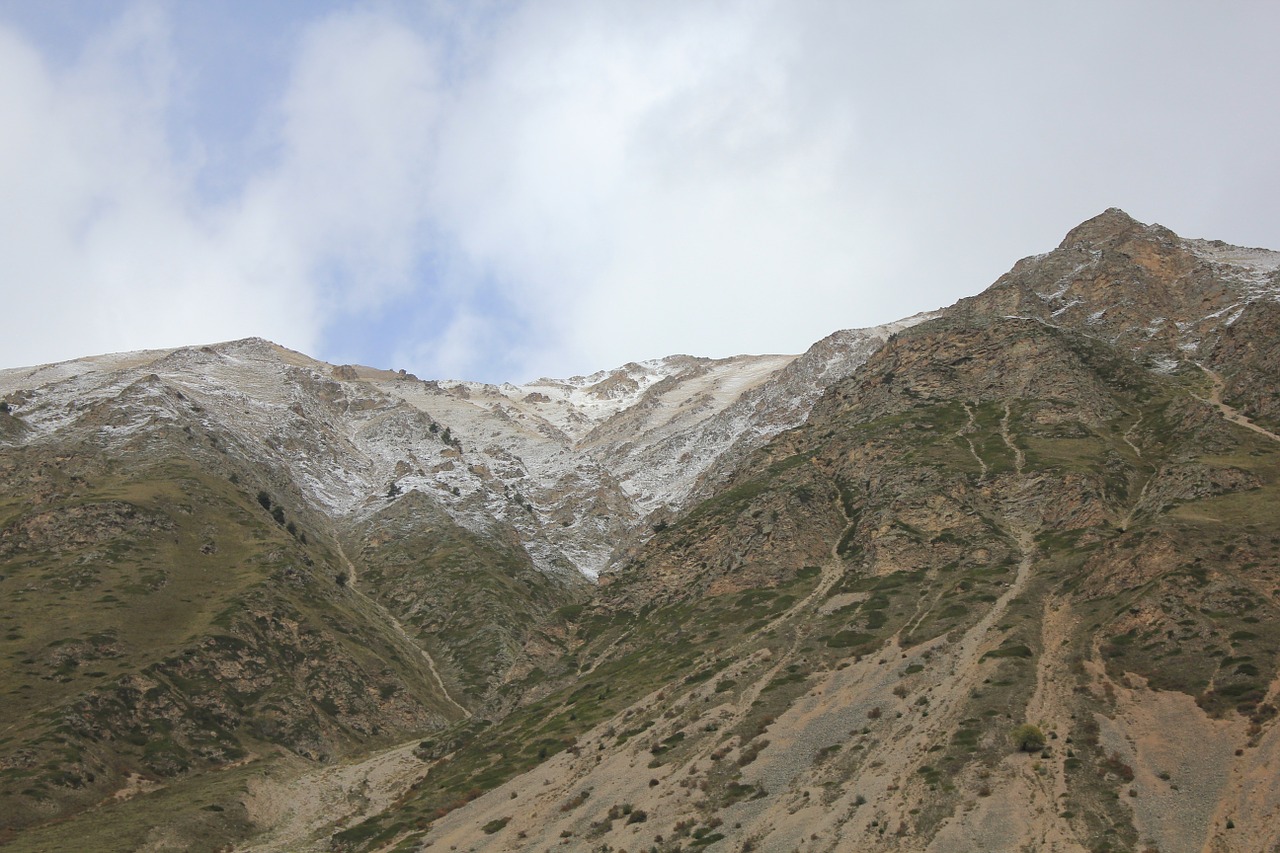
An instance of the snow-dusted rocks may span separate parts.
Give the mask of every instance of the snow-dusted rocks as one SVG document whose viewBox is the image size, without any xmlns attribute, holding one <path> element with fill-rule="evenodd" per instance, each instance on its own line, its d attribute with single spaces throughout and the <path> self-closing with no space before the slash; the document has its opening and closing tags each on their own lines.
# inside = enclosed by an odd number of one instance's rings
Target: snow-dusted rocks
<svg viewBox="0 0 1280 853">
<path fill-rule="evenodd" d="M 337 521 L 365 519 L 414 489 L 436 502 L 454 521 L 474 532 L 509 526 L 537 565 L 547 572 L 578 572 L 593 577 L 649 529 L 646 519 L 677 512 L 720 472 L 781 431 L 800 425 L 825 387 L 865 361 L 895 331 L 925 319 L 923 315 L 883 327 L 837 332 L 801 355 L 740 356 L 722 359 L 673 356 L 563 380 L 541 379 L 521 385 L 421 380 L 402 372 L 324 363 L 263 340 L 249 339 L 201 347 L 102 355 L 59 364 L 0 371 L 0 391 L 23 430 L 6 440 L 27 443 L 77 436 L 98 445 L 145 442 L 149 429 L 198 429 L 222 452 L 286 475 L 314 509 Z"/>
</svg>

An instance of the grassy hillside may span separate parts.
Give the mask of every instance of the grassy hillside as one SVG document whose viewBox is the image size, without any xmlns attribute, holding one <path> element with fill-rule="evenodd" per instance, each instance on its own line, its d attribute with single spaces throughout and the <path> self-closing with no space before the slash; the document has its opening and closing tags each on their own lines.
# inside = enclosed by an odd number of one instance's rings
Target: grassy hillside
<svg viewBox="0 0 1280 853">
<path fill-rule="evenodd" d="M 0 737 L 0 795 L 6 830 L 61 819 L 130 783 L 169 784 L 286 749 L 321 761 L 357 748 L 440 727 L 461 714 L 442 694 L 417 649 L 388 630 L 369 603 L 342 582 L 343 568 L 325 531 L 295 517 L 267 494 L 181 457 L 130 461 L 97 458 L 89 447 L 15 451 L 4 458 L 8 487 L 0 503 L 0 539 L 6 607 L 0 618 L 0 654 L 6 662 L 0 684 L 9 723 Z"/>
</svg>

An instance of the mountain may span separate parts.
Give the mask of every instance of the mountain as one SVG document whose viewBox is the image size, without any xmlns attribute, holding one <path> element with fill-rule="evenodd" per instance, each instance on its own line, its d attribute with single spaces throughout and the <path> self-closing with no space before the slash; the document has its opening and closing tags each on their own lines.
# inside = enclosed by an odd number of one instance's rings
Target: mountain
<svg viewBox="0 0 1280 853">
<path fill-rule="evenodd" d="M 1057 250 L 1021 261 L 983 293 L 889 327 L 833 334 L 800 357 L 668 358 L 568 380 L 493 386 L 321 363 L 258 339 L 0 372 L 0 586 L 6 593 L 0 799 L 13 849 L 93 849 L 466 850 L 1280 850 L 1276 692 L 1280 690 L 1280 411 L 1276 383 L 1280 253 L 1181 238 L 1112 209 L 1072 230 Z"/>
</svg>

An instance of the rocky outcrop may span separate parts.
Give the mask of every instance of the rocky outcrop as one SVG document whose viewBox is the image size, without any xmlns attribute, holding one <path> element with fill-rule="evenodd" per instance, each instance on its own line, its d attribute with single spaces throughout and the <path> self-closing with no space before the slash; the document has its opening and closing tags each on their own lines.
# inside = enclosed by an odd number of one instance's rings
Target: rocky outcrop
<svg viewBox="0 0 1280 853">
<path fill-rule="evenodd" d="M 1073 229 L 1053 252 L 1023 260 L 982 294 L 959 301 L 951 312 L 984 318 L 1022 316 L 1073 329 L 1109 341 L 1125 353 L 1146 359 L 1149 366 L 1169 367 L 1181 361 L 1209 358 L 1219 340 L 1251 305 L 1273 304 L 1280 295 L 1280 252 L 1234 247 L 1218 242 L 1185 239 L 1160 226 L 1139 223 L 1115 207 Z"/>
</svg>

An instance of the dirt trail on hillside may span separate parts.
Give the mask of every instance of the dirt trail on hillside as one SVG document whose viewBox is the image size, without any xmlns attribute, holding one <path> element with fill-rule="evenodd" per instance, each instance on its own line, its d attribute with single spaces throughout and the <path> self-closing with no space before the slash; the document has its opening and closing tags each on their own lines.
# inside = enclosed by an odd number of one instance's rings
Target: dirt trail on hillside
<svg viewBox="0 0 1280 853">
<path fill-rule="evenodd" d="M 428 652 L 409 635 L 397 618 L 381 604 L 368 596 L 357 587 L 358 577 L 356 568 L 339 542 L 337 546 L 338 555 L 347 568 L 349 578 L 347 586 L 352 592 L 372 608 L 391 629 L 401 641 L 422 657 L 443 698 L 460 712 L 466 718 L 470 718 L 473 714 L 453 698 L 446 687 L 433 659 Z"/>
<path fill-rule="evenodd" d="M 1000 423 L 1001 436 L 1004 442 L 1014 455 L 1014 461 L 1015 473 L 1019 476 L 1023 475 L 1025 463 L 1025 455 L 1023 450 L 1017 445 L 1013 439 L 1010 426 L 1011 414 L 1011 404 L 1006 401 L 1004 408 L 1004 413 Z"/>
<path fill-rule="evenodd" d="M 1221 376 L 1214 371 L 1203 365 L 1198 365 L 1201 369 L 1212 381 L 1211 397 L 1206 401 L 1215 406 L 1226 420 L 1265 436 L 1280 443 L 1280 436 L 1256 424 L 1250 419 L 1223 401 L 1222 396 L 1224 381 Z"/>
<path fill-rule="evenodd" d="M 768 730 L 769 746 L 743 771 L 743 782 L 758 784 L 775 796 L 771 800 L 742 802 L 724 811 L 725 822 L 742 823 L 742 835 L 768 837 L 770 849 L 841 850 L 922 850 L 922 840 L 881 833 L 880 827 L 892 829 L 915 822 L 909 810 L 914 798 L 905 793 L 920 783 L 919 767 L 929 762 L 930 747 L 947 740 L 956 727 L 971 694 L 991 667 L 981 662 L 982 653 L 998 646 L 1003 634 L 995 628 L 1011 602 L 1024 591 L 1034 558 L 1034 543 L 1029 532 L 1017 536 L 1023 555 L 1014 580 L 983 617 L 954 644 L 941 637 L 904 651 L 895 638 L 878 653 L 834 671 L 788 708 Z M 862 754 L 854 783 L 828 790 L 814 783 L 813 757 L 844 743 L 868 725 L 871 733 L 862 738 Z M 921 673 L 904 678 L 902 672 L 921 667 Z"/>
<path fill-rule="evenodd" d="M 984 480 L 988 474 L 988 466 L 977 452 L 972 440 L 968 437 L 969 433 L 977 431 L 976 419 L 972 408 L 969 403 L 964 403 L 963 407 L 967 415 L 967 423 L 956 432 L 956 436 L 964 441 L 968 447 L 971 454 L 981 468 L 979 480 Z"/>
<path fill-rule="evenodd" d="M 991 793 L 972 802 L 969 808 L 947 822 L 929 847 L 931 851 L 967 851 L 990 845 L 990 849 L 1022 849 L 1053 853 L 1073 853 L 1085 848 L 1070 832 L 1069 824 L 1057 817 L 1068 791 L 1065 767 L 1060 760 L 1040 761 L 1023 753 L 1014 752 L 1005 758 L 987 783 Z M 1058 749 L 1071 735 L 1071 697 L 1074 680 L 1069 670 L 1068 640 L 1072 631 L 1073 614 L 1066 601 L 1050 596 L 1045 601 L 1041 622 L 1041 652 L 1037 665 L 1035 689 L 1027 707 L 1025 720 L 1058 737 L 1048 742 Z"/>
<path fill-rule="evenodd" d="M 1133 441 L 1131 437 L 1142 423 L 1144 418 L 1144 413 L 1140 412 L 1137 419 L 1125 432 L 1122 437 L 1125 442 L 1134 452 L 1137 457 L 1141 459 L 1143 455 L 1140 448 Z"/>
<path fill-rule="evenodd" d="M 1069 641 L 1074 634 L 1074 615 L 1068 599 L 1050 595 L 1046 598 L 1041 619 L 1041 652 L 1037 666 L 1036 688 L 1027 706 L 1026 719 L 1040 728 L 1053 739 L 1064 741 L 1072 736 L 1071 718 L 1075 680 L 1070 669 Z M 1065 773 L 1060 762 L 1054 762 L 1055 778 L 1055 796 L 1059 797 L 1066 793 Z"/>
<path fill-rule="evenodd" d="M 1124 517 L 1118 522 L 1117 526 L 1120 531 L 1127 531 L 1132 524 L 1142 506 L 1149 486 L 1155 477 L 1149 475 L 1144 480 L 1137 497 L 1130 506 Z"/>
</svg>

